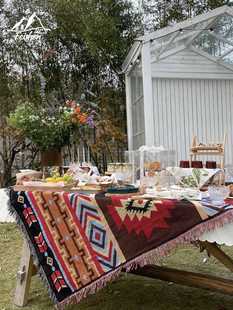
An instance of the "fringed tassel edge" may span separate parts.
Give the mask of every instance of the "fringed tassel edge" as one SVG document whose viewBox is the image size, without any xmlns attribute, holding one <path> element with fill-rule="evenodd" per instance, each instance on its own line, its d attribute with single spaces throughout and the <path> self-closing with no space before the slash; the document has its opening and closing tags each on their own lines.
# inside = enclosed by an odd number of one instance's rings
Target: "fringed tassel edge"
<svg viewBox="0 0 233 310">
<path fill-rule="evenodd" d="M 226 224 L 233 222 L 233 209 L 227 211 L 221 215 L 218 216 L 203 223 L 203 222 L 199 224 L 193 228 L 174 239 L 169 241 L 165 244 L 160 246 L 129 261 L 125 263 L 116 269 L 112 272 L 104 276 L 77 292 L 73 295 L 69 297 L 62 302 L 56 305 L 58 310 L 63 310 L 67 305 L 77 303 L 90 294 L 94 294 L 102 288 L 106 286 L 108 282 L 113 280 L 117 278 L 122 271 L 130 272 L 130 271 L 149 264 L 154 264 L 160 261 L 162 257 L 164 257 L 170 254 L 172 250 L 173 250 L 182 244 L 189 244 L 192 242 L 196 241 L 205 233 L 211 231 L 215 229 L 223 226 Z"/>
<path fill-rule="evenodd" d="M 61 310 L 63 310 L 66 306 L 79 303 L 82 299 L 86 298 L 89 295 L 94 294 L 103 288 L 110 282 L 116 279 L 120 274 L 122 270 L 122 266 L 121 266 L 116 269 L 108 274 L 103 276 L 99 279 L 98 279 L 94 282 L 88 285 L 79 291 L 75 293 L 71 296 L 67 298 L 63 301 L 60 303 L 56 304 L 56 309 Z"/>
<path fill-rule="evenodd" d="M 23 235 L 26 240 L 30 250 L 31 254 L 33 258 L 33 261 L 36 266 L 38 270 L 38 272 L 37 272 L 40 278 L 44 284 L 47 289 L 48 289 L 49 295 L 54 304 L 57 304 L 58 302 L 56 297 L 52 290 L 48 281 L 45 273 L 43 269 L 38 260 L 38 258 L 33 245 L 30 239 L 23 223 L 21 219 L 14 208 L 11 204 L 10 197 L 10 189 L 6 189 L 5 191 L 9 197 L 8 204 L 8 210 L 10 214 L 11 215 L 15 218 L 16 222 L 18 225 Z"/>
</svg>

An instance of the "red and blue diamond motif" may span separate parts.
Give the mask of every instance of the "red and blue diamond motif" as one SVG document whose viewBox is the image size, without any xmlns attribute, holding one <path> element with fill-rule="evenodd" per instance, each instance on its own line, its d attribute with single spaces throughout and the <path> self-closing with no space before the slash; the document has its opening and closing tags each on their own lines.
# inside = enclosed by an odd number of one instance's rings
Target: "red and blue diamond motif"
<svg viewBox="0 0 233 310">
<path fill-rule="evenodd" d="M 98 247 L 105 249 L 106 237 L 106 231 L 99 227 L 93 223 L 90 228 L 90 242 Z"/>
<path fill-rule="evenodd" d="M 104 272 L 110 271 L 120 265 L 120 259 L 114 244 L 115 241 L 109 237 L 111 235 L 106 233 L 106 229 L 104 225 L 103 215 L 95 200 L 91 200 L 90 198 L 80 196 L 78 197 L 71 194 L 70 197 L 70 202 L 72 206 L 75 210 L 75 213 L 86 235 L 95 254 L 97 259 L 101 266 Z"/>
</svg>

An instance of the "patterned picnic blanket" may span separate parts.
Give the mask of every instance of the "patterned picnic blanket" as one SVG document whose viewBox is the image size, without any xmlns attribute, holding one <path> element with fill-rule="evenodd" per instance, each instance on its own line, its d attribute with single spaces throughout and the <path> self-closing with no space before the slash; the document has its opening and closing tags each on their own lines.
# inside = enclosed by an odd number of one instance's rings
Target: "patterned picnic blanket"
<svg viewBox="0 0 233 310">
<path fill-rule="evenodd" d="M 206 202 L 204 206 L 199 202 L 171 200 L 156 201 L 148 200 L 132 200 L 118 196 L 106 197 L 102 194 L 94 196 L 87 196 L 76 193 L 34 192 L 18 192 L 10 191 L 11 209 L 27 238 L 33 255 L 38 264 L 40 274 L 48 285 L 50 294 L 58 309 L 63 309 L 67 304 L 78 303 L 81 299 L 103 287 L 107 282 L 118 276 L 122 269 L 129 271 L 134 268 L 153 262 L 169 253 L 170 250 L 183 243 L 189 243 L 198 239 L 202 233 L 233 221 L 233 206 L 226 204 L 220 208 L 213 207 Z"/>
</svg>

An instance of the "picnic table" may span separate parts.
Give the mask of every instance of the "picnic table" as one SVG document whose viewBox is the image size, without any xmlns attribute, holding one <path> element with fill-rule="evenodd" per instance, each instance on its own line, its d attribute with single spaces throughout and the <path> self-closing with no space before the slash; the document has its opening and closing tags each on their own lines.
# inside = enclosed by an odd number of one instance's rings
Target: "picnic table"
<svg viewBox="0 0 233 310">
<path fill-rule="evenodd" d="M 233 272 L 233 260 L 224 253 L 217 243 L 217 239 L 224 240 L 224 234 L 230 230 L 233 219 L 233 207 L 232 200 L 217 208 L 197 201 L 174 200 L 131 199 L 130 195 L 117 195 L 107 196 L 102 193 L 95 195 L 86 195 L 75 192 L 54 191 L 24 191 L 20 188 L 15 187 L 10 193 L 11 211 L 15 214 L 17 221 L 25 236 L 19 270 L 17 276 L 17 282 L 14 303 L 18 306 L 26 306 L 28 298 L 31 277 L 38 272 L 47 284 L 50 295 L 58 309 L 63 309 L 66 305 L 77 303 L 85 297 L 96 292 L 118 276 L 122 272 L 128 272 L 138 275 L 196 287 L 214 290 L 233 295 L 233 280 L 159 266 L 160 260 L 178 246 L 191 243 L 197 245 L 201 251 L 205 250 Z"/>
</svg>

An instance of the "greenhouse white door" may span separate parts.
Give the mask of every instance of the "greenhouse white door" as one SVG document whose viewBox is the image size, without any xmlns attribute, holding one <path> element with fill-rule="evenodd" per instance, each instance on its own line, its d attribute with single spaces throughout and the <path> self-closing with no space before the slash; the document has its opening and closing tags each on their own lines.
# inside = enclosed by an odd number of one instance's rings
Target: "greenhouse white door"
<svg viewBox="0 0 233 310">
<path fill-rule="evenodd" d="M 189 149 L 193 135 L 197 135 L 199 142 L 206 143 L 222 141 L 225 132 L 227 133 L 226 156 L 226 164 L 233 164 L 233 80 L 209 80 L 187 79 L 158 79 L 153 79 L 154 113 L 155 130 L 154 137 L 156 145 L 162 145 L 166 147 L 177 151 L 177 160 L 184 160 L 189 158 Z"/>
</svg>

